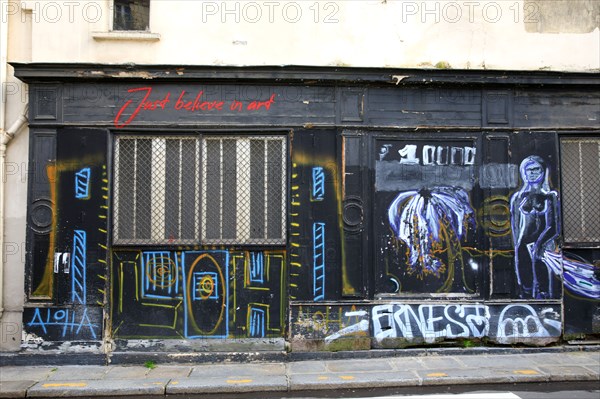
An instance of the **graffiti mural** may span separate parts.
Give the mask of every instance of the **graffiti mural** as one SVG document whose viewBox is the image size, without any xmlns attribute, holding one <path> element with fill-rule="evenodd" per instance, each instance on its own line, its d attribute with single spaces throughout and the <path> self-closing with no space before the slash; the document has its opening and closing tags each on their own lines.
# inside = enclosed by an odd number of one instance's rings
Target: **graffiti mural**
<svg viewBox="0 0 600 399">
<path fill-rule="evenodd" d="M 408 248 L 409 254 L 409 271 L 424 274 L 434 274 L 438 278 L 446 265 L 435 254 L 435 249 L 441 246 L 442 241 L 448 243 L 460 241 L 464 238 L 466 228 L 474 223 L 472 210 L 467 193 L 461 188 L 437 187 L 430 190 L 410 191 L 399 194 L 391 204 L 388 210 L 389 223 L 396 237 L 404 242 Z M 454 264 L 454 255 L 449 256 L 449 264 Z"/>
<path fill-rule="evenodd" d="M 96 340 L 100 338 L 102 334 L 101 312 L 95 311 L 93 313 L 86 308 L 76 309 L 62 308 L 35 308 L 32 314 L 28 320 L 26 319 L 25 327 L 28 332 L 35 331 L 38 335 L 50 340 L 62 341 L 67 340 Z"/>
<path fill-rule="evenodd" d="M 377 142 L 375 213 L 378 221 L 377 230 L 379 245 L 378 251 L 379 263 L 384 278 L 378 281 L 378 292 L 387 293 L 413 292 L 418 293 L 437 292 L 441 293 L 458 292 L 469 294 L 477 292 L 477 277 L 479 266 L 475 250 L 476 216 L 471 197 L 475 178 L 476 148 L 466 142 L 456 142 L 451 145 L 420 142 L 381 140 Z"/>
<path fill-rule="evenodd" d="M 564 255 L 549 251 L 545 251 L 541 259 L 552 273 L 557 276 L 562 276 L 564 287 L 572 294 L 579 297 L 600 300 L 600 282 L 598 268 L 584 260 L 576 260 Z"/>
<path fill-rule="evenodd" d="M 40 162 L 31 178 L 28 223 L 27 307 L 22 321 L 26 333 L 48 340 L 112 340 L 119 349 L 145 344 L 167 348 L 185 343 L 196 348 L 222 344 L 219 340 L 252 338 L 251 346 L 289 339 L 295 349 L 353 350 L 437 343 L 444 340 L 477 339 L 502 344 L 522 343 L 546 345 L 564 333 L 600 332 L 600 276 L 597 249 L 561 249 L 559 158 L 559 133 L 539 132 L 516 124 L 531 108 L 509 113 L 512 102 L 506 102 L 507 124 L 488 124 L 481 89 L 469 90 L 469 102 L 453 104 L 418 100 L 421 90 L 372 84 L 361 87 L 356 80 L 350 88 L 338 84 L 294 86 L 284 82 L 269 87 L 253 84 L 246 86 L 195 83 L 183 90 L 181 82 L 156 82 L 144 88 L 118 82 L 106 83 L 116 94 L 80 103 L 61 95 L 65 108 L 56 122 L 32 118 L 32 161 Z M 119 241 L 124 230 L 139 230 L 149 241 Z M 529 101 L 528 88 L 520 92 L 510 89 L 507 96 Z M 103 129 L 63 129 L 60 124 L 98 126 Z M 85 91 L 87 86 L 73 81 L 71 90 Z M 256 141 L 246 139 L 269 126 Z M 165 193 L 153 193 L 151 180 Z M 535 101 L 557 102 L 534 94 Z M 119 208 L 126 223 L 119 224 Z M 124 156 L 129 144 L 131 159 Z M 109 210 L 111 198 L 117 206 Z"/>
<path fill-rule="evenodd" d="M 35 245 L 35 251 L 32 251 L 35 261 L 33 262 L 32 273 L 30 284 L 30 297 L 34 299 L 39 299 L 52 300 L 54 297 L 54 282 L 53 268 L 54 250 L 57 232 L 56 226 L 57 220 L 57 196 L 55 183 L 57 178 L 57 170 L 55 162 L 48 162 L 44 169 L 47 185 L 48 196 L 44 208 L 37 206 L 32 216 L 33 221 L 36 226 L 37 239 Z M 40 226 L 47 237 L 40 237 Z M 46 219 L 43 223 L 39 222 L 43 219 Z M 39 217 L 43 213 L 45 217 Z"/>
<path fill-rule="evenodd" d="M 564 328 L 565 334 L 600 334 L 600 251 L 596 249 L 570 249 L 564 251 L 562 262 L 564 273 L 564 313 L 565 317 Z"/>
<path fill-rule="evenodd" d="M 366 307 L 354 305 L 318 306 L 306 305 L 301 305 L 291 307 L 291 317 L 290 334 L 294 339 L 295 350 L 333 349 L 343 341 L 351 341 L 353 349 L 370 349 L 369 326 L 369 313 Z"/>
<path fill-rule="evenodd" d="M 83 230 L 75 230 L 73 236 L 72 263 L 72 274 L 71 278 L 72 282 L 72 302 L 75 304 L 86 304 L 86 269 L 87 239 L 86 241 L 87 233 Z"/>
<path fill-rule="evenodd" d="M 88 167 L 82 169 L 75 174 L 75 198 L 80 199 L 90 199 L 89 188 L 89 184 L 91 176 L 91 169 Z"/>
<path fill-rule="evenodd" d="M 480 304 L 458 305 L 420 305 L 390 304 L 375 306 L 372 310 L 373 336 L 377 342 L 381 343 L 387 339 L 393 339 L 400 338 L 409 341 L 413 340 L 432 343 L 441 338 L 466 338 L 471 337 L 480 338 L 488 335 L 490 327 L 489 323 L 490 315 L 488 307 Z"/>
<path fill-rule="evenodd" d="M 182 251 L 142 251 L 122 250 L 113 252 L 112 272 L 115 277 L 112 284 L 113 305 L 111 310 L 112 332 L 116 338 L 159 338 L 216 339 L 253 337 L 258 338 L 282 336 L 283 332 L 286 295 L 285 274 L 286 257 L 284 251 L 239 251 L 217 250 Z"/>
<path fill-rule="evenodd" d="M 185 279 L 183 286 L 183 309 L 184 337 L 189 338 L 227 338 L 229 334 L 229 286 L 228 282 L 229 252 L 225 251 L 193 251 L 182 253 L 183 274 Z"/>
<path fill-rule="evenodd" d="M 334 156 L 336 149 L 336 138 L 335 131 L 318 132 L 301 130 L 294 133 L 293 144 L 290 201 L 291 206 L 290 221 L 290 236 L 288 246 L 290 262 L 289 287 L 289 298 L 293 301 L 307 301 L 316 302 L 340 298 L 340 285 L 336 283 L 344 271 L 343 262 L 339 258 L 341 250 L 340 245 L 341 223 L 340 216 L 342 207 L 339 190 L 337 164 Z"/>
<path fill-rule="evenodd" d="M 304 342 L 293 342 L 297 351 L 311 348 L 328 347 L 336 342 L 359 337 L 371 337 L 368 348 L 396 348 L 410 345 L 431 344 L 446 340 L 471 339 L 484 339 L 503 344 L 542 342 L 550 343 L 557 340 L 561 334 L 561 323 L 560 306 L 555 305 L 511 304 L 488 305 L 479 303 L 450 303 L 412 304 L 394 302 L 377 305 L 353 306 L 306 306 L 292 307 L 291 334 L 302 338 Z"/>
<path fill-rule="evenodd" d="M 552 254 L 559 250 L 556 241 L 560 231 L 558 219 L 559 215 L 558 194 L 549 188 L 549 172 L 545 162 L 540 156 L 529 156 L 522 161 L 519 168 L 523 186 L 510 198 L 511 222 L 515 254 L 514 267 L 521 298 L 547 299 L 560 297 L 560 289 L 555 286 L 553 275 L 562 276 L 562 269 L 560 263 L 544 261 L 552 258 Z"/>
<path fill-rule="evenodd" d="M 49 262 L 37 287 L 33 287 L 33 297 L 43 294 L 44 304 L 35 303 L 24 310 L 23 325 L 27 334 L 49 341 L 97 341 L 102 339 L 104 328 L 103 308 L 106 298 L 107 269 L 106 264 L 107 236 L 108 188 L 105 147 L 107 138 L 105 131 L 90 129 L 58 129 L 57 136 L 56 161 L 47 169 L 53 177 L 45 182 L 53 200 L 53 213 L 47 258 Z"/>
<path fill-rule="evenodd" d="M 325 170 L 321 167 L 313 167 L 312 170 L 311 193 L 311 201 L 322 201 L 325 197 Z"/>
<path fill-rule="evenodd" d="M 325 286 L 326 274 L 325 255 L 326 251 L 325 236 L 325 223 L 315 222 L 313 226 L 313 289 L 314 301 L 324 300 L 325 294 Z"/>
<path fill-rule="evenodd" d="M 498 317 L 497 321 L 496 340 L 500 343 L 507 344 L 516 342 L 525 341 L 530 338 L 544 338 L 559 337 L 561 333 L 562 327 L 559 314 L 555 308 L 551 306 L 538 306 L 535 310 L 534 305 L 520 304 L 512 304 L 503 308 Z"/>
</svg>

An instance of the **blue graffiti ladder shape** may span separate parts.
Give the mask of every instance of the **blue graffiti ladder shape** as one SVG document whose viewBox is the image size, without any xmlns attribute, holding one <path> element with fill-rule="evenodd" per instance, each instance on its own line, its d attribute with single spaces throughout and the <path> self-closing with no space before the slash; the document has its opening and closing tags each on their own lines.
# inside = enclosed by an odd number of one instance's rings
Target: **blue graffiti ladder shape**
<svg viewBox="0 0 600 399">
<path fill-rule="evenodd" d="M 75 199 L 90 199 L 89 187 L 90 189 L 90 183 L 91 169 L 88 167 L 82 169 L 75 174 Z"/>
<path fill-rule="evenodd" d="M 260 283 L 260 284 L 264 283 L 264 254 L 261 252 L 251 252 L 250 275 L 250 282 L 256 283 Z"/>
<path fill-rule="evenodd" d="M 254 307 L 250 308 L 249 324 L 249 329 L 250 337 L 257 337 L 261 338 L 265 337 L 265 310 Z"/>
<path fill-rule="evenodd" d="M 324 200 L 325 194 L 325 175 L 324 171 L 322 167 L 313 167 L 312 170 L 312 181 L 311 200 L 316 201 L 320 201 Z"/>
<path fill-rule="evenodd" d="M 72 303 L 86 304 L 86 232 L 82 230 L 74 230 L 73 241 L 73 246 L 71 262 L 72 278 Z"/>
<path fill-rule="evenodd" d="M 313 287 L 314 301 L 324 300 L 325 294 L 325 223 L 318 222 L 313 224 L 313 246 L 314 250 L 313 269 L 314 278 L 313 283 Z"/>
</svg>

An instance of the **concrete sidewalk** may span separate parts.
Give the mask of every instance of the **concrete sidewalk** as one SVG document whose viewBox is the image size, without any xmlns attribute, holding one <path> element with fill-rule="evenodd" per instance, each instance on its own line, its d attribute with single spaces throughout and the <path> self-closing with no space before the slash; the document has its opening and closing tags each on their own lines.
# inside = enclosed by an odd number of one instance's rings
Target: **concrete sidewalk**
<svg viewBox="0 0 600 399">
<path fill-rule="evenodd" d="M 264 363 L 237 363 L 189 365 L 123 366 L 5 366 L 0 369 L 0 397 L 86 397 L 142 395 L 151 396 L 255 392 L 261 392 L 400 387 L 435 385 L 563 381 L 600 381 L 600 347 L 584 351 L 560 351 L 532 353 L 498 354 L 481 353 L 465 355 L 456 350 L 431 354 L 424 352 L 423 356 L 408 356 L 362 359 L 323 360 Z"/>
</svg>

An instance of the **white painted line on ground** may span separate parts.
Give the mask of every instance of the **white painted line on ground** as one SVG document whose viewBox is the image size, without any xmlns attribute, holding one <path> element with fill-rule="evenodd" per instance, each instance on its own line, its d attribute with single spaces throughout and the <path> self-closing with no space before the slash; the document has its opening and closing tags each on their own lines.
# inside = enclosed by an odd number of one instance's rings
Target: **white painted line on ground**
<svg viewBox="0 0 600 399">
<path fill-rule="evenodd" d="M 520 399 L 522 398 L 510 392 L 480 392 L 478 393 L 454 394 L 442 394 L 407 396 L 389 396 L 383 397 L 361 398 L 364 399 Z"/>
</svg>

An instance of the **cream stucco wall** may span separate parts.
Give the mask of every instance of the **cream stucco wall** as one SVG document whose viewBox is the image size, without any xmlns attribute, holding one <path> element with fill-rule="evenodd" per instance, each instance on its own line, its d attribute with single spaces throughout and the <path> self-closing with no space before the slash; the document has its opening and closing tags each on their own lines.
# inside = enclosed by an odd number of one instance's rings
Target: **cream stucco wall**
<svg viewBox="0 0 600 399">
<path fill-rule="evenodd" d="M 157 41 L 99 39 L 95 32 L 108 32 L 112 22 L 112 0 L 48 1 L 14 2 L 9 11 L 11 40 L 19 40 L 16 32 L 24 19 L 23 13 L 32 13 L 32 62 L 72 62 L 207 65 L 309 65 L 411 68 L 443 64 L 462 69 L 486 69 L 591 71 L 600 69 L 600 33 L 597 20 L 590 12 L 595 12 L 594 1 L 570 0 L 570 4 L 581 4 L 569 11 L 570 15 L 546 15 L 545 0 L 531 1 L 505 0 L 497 1 L 411 1 L 391 0 L 327 1 L 323 0 L 231 1 L 151 0 L 150 31 L 161 36 Z M 547 29 L 550 33 L 542 33 L 549 24 L 548 19 L 560 20 Z"/>
<path fill-rule="evenodd" d="M 22 312 L 24 300 L 24 269 L 26 249 L 25 244 L 27 191 L 28 149 L 28 137 L 27 130 L 25 126 L 10 143 L 7 150 L 3 180 L 5 187 L 5 200 L 4 207 L 5 217 L 4 224 L 5 234 L 3 259 L 4 285 L 3 294 L 4 298 L 3 305 L 4 310 L 0 324 L 0 350 L 18 350 L 21 342 L 21 330 Z M 14 115 L 11 111 L 6 119 L 11 120 Z"/>
</svg>

